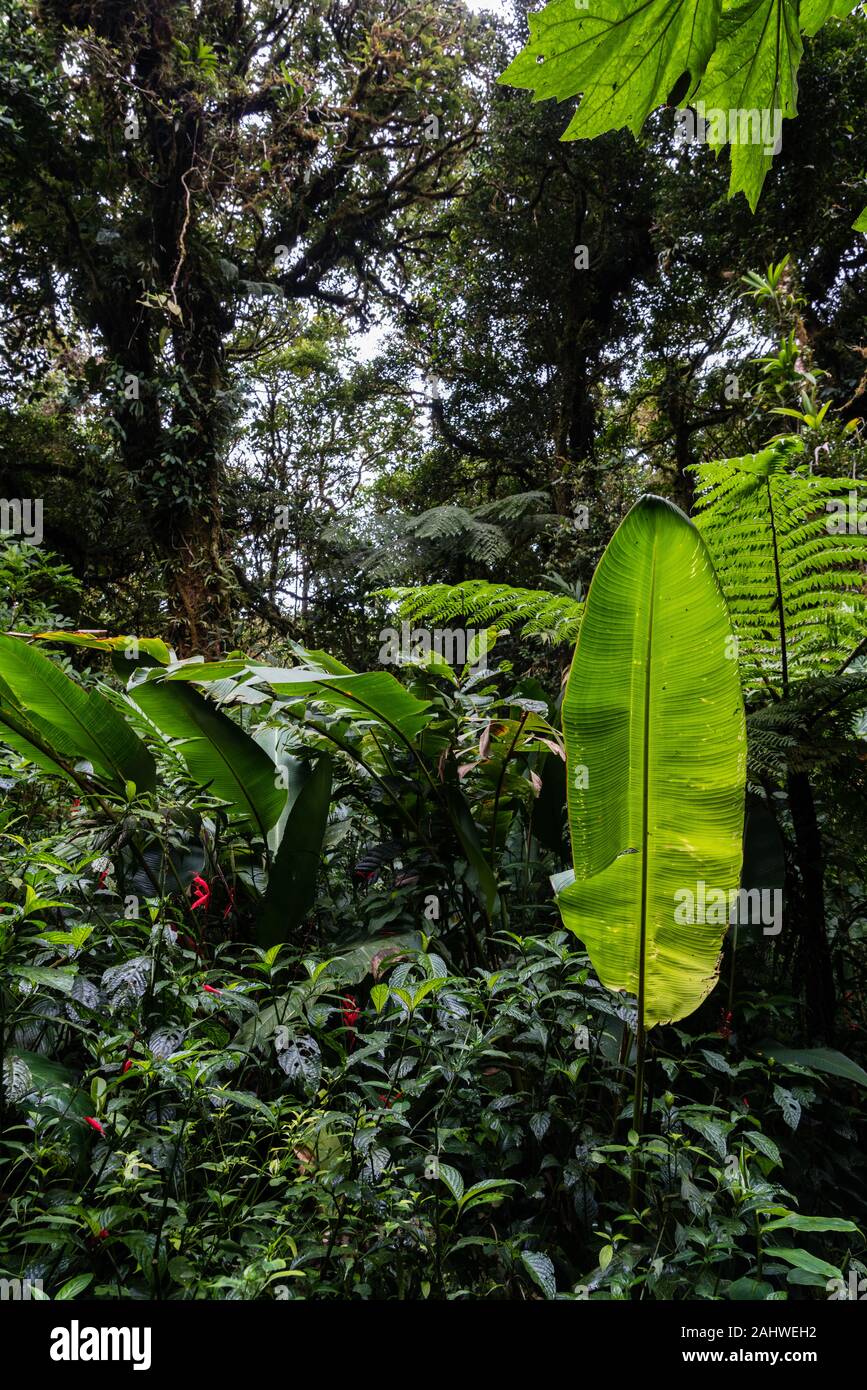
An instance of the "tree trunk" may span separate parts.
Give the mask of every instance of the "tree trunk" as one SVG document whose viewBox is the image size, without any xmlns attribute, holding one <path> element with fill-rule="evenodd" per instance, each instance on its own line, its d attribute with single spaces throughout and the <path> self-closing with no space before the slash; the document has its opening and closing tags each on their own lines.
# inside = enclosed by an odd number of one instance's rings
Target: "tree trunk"
<svg viewBox="0 0 867 1390">
<path fill-rule="evenodd" d="M 833 1033 L 836 1004 L 836 995 L 826 923 L 824 896 L 824 863 L 823 848 L 812 790 L 808 777 L 804 772 L 790 772 L 788 779 L 789 804 L 792 816 L 800 878 L 799 912 L 801 931 L 799 957 L 799 972 L 805 987 L 808 1029 L 814 1037 L 830 1039 Z"/>
</svg>

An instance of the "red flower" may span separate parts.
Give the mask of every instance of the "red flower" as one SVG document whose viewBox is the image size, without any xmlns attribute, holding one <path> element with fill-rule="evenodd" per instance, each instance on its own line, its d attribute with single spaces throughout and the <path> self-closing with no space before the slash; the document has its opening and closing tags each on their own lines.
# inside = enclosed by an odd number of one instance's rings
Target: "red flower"
<svg viewBox="0 0 867 1390">
<path fill-rule="evenodd" d="M 341 1011 L 344 1025 L 347 1030 L 347 1043 L 349 1050 L 353 1049 L 355 1038 L 355 1027 L 360 1017 L 360 1011 L 357 1001 L 354 996 L 348 995 L 343 998 Z"/>
<path fill-rule="evenodd" d="M 208 984 L 203 984 L 203 991 L 217 996 L 221 995 L 221 990 L 213 987 Z"/>
<path fill-rule="evenodd" d="M 98 1240 L 104 1240 L 108 1238 L 109 1232 L 107 1228 L 103 1227 L 98 1233 Z"/>
<path fill-rule="evenodd" d="M 99 872 L 97 884 L 97 889 L 102 889 L 104 885 L 109 872 L 107 868 Z"/>
<path fill-rule="evenodd" d="M 720 1017 L 720 1026 L 717 1033 L 726 1041 L 732 1036 L 732 1027 L 733 1015 L 731 1011 L 721 1010 Z"/>
<path fill-rule="evenodd" d="M 747 1097 L 743 1097 L 742 1102 L 746 1109 L 750 1109 L 749 1101 Z"/>
<path fill-rule="evenodd" d="M 133 1065 L 133 1058 L 127 1058 L 124 1062 L 121 1069 L 122 1074 L 126 1074 Z"/>
<path fill-rule="evenodd" d="M 206 911 L 210 903 L 211 889 L 207 882 L 199 875 L 195 875 L 192 882 L 196 890 L 197 896 L 193 898 L 190 909 L 194 910 L 203 907 Z"/>
<path fill-rule="evenodd" d="M 101 1123 L 94 1117 L 89 1116 L 84 1118 L 87 1125 L 104 1137 L 104 1129 Z"/>
</svg>

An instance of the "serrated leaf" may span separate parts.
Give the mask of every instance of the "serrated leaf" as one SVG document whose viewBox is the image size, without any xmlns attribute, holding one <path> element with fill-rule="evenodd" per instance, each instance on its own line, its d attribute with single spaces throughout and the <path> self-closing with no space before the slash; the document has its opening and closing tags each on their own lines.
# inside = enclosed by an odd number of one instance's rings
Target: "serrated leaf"
<svg viewBox="0 0 867 1390">
<path fill-rule="evenodd" d="M 666 102 L 682 77 L 688 73 L 688 91 L 692 90 L 707 65 L 715 43 L 721 7 L 720 0 L 627 0 L 588 0 L 587 8 L 577 8 L 573 0 L 555 0 L 538 14 L 529 14 L 530 41 L 498 80 L 504 83 L 534 91 L 536 101 L 551 97 L 560 101 L 583 93 L 580 105 L 563 139 L 588 138 L 625 125 L 637 135 L 651 111 Z"/>
<path fill-rule="evenodd" d="M 707 138 L 709 146 L 718 152 L 727 142 L 731 148 L 731 173 L 729 196 L 742 191 L 754 211 L 773 157 L 762 137 L 769 131 L 778 111 L 780 120 L 797 116 L 797 74 L 803 50 L 799 28 L 797 0 L 740 0 L 725 11 L 720 24 L 719 40 L 693 100 L 704 104 L 706 118 L 719 111 L 725 120 L 708 119 Z M 753 118 L 759 120 L 758 139 Z"/>
</svg>

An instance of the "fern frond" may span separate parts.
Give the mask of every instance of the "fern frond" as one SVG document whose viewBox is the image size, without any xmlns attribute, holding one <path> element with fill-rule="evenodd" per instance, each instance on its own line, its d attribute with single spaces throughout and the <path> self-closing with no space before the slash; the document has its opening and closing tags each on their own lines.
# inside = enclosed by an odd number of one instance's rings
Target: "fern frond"
<svg viewBox="0 0 867 1390">
<path fill-rule="evenodd" d="M 850 672 L 843 675 L 814 677 L 794 684 L 785 700 L 772 700 L 748 713 L 748 759 L 751 780 L 757 783 L 771 780 L 783 784 L 789 770 L 833 767 L 867 752 L 867 745 L 858 731 L 863 709 L 867 704 L 867 672 Z"/>
<path fill-rule="evenodd" d="M 541 590 L 531 590 L 480 580 L 471 580 L 455 585 L 440 584 L 384 589 L 376 595 L 397 604 L 399 619 L 436 625 L 446 621 L 459 621 L 467 625 L 506 628 L 551 643 L 568 643 L 576 640 L 584 604 L 570 597 Z"/>
<path fill-rule="evenodd" d="M 801 442 L 784 440 L 758 454 L 692 466 L 698 483 L 696 522 L 708 545 L 730 609 L 747 688 L 761 687 L 779 694 L 784 684 L 783 641 L 789 681 L 832 672 L 863 638 L 867 627 L 867 598 L 865 594 L 867 535 L 858 532 L 858 522 L 840 535 L 834 529 L 833 507 L 846 502 L 859 486 L 850 479 L 817 477 L 792 464 L 792 454 Z"/>
</svg>

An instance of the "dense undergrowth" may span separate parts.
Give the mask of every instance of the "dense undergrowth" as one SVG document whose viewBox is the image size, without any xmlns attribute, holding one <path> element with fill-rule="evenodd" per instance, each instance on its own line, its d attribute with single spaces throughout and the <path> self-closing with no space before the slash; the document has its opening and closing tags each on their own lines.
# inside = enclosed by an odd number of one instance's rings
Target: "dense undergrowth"
<svg viewBox="0 0 867 1390">
<path fill-rule="evenodd" d="M 41 1282 L 47 1296 L 122 1298 L 829 1298 L 865 1277 L 862 1041 L 857 991 L 844 1004 L 845 1050 L 804 1046 L 803 1002 L 791 994 L 776 942 L 751 929 L 729 942 L 720 984 L 690 1022 L 653 1030 L 643 1116 L 632 1115 L 634 1004 L 602 988 L 574 937 L 561 929 L 547 876 L 563 865 L 562 821 L 547 828 L 542 814 L 549 778 L 562 768 L 557 732 L 504 668 L 458 687 L 412 667 L 405 686 L 438 702 L 415 759 L 382 729 L 323 705 L 293 737 L 296 755 L 315 747 L 325 726 L 340 741 L 317 898 L 291 942 L 256 946 L 265 886 L 248 833 L 219 799 L 195 787 L 169 740 L 157 741 L 158 792 L 148 795 L 89 794 L 10 762 L 2 810 L 3 882 L 4 1211 L 0 1233 L 3 1274 Z M 472 828 L 419 784 L 459 755 Z M 85 670 L 84 681 L 130 712 L 109 684 Z M 485 863 L 494 879 L 494 920 L 485 903 Z M 380 784 L 354 754 L 380 760 Z"/>
</svg>

